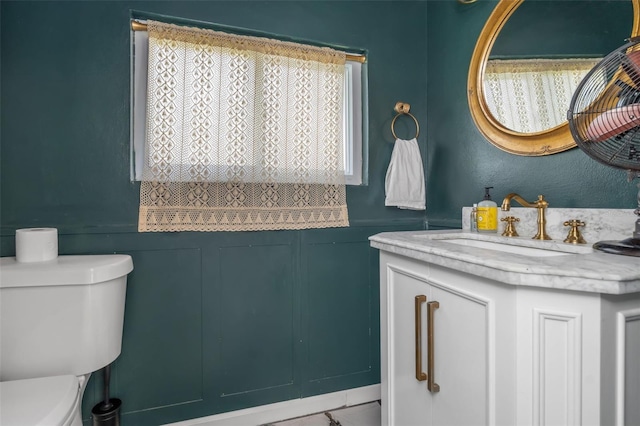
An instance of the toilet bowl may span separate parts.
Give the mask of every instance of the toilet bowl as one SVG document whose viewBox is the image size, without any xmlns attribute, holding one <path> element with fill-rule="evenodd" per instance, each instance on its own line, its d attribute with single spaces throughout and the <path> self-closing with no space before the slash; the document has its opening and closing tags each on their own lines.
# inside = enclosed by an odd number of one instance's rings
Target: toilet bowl
<svg viewBox="0 0 640 426">
<path fill-rule="evenodd" d="M 76 376 L 70 375 L 28 379 L 0 382 L 0 425 L 39 425 L 82 426 L 81 407 L 82 385 Z"/>
<path fill-rule="evenodd" d="M 17 426 L 82 426 L 81 405 L 87 382 L 92 372 L 99 370 L 113 362 L 119 356 L 121 349 L 127 275 L 134 267 L 129 255 L 96 255 L 92 256 L 60 256 L 54 260 L 44 262 L 20 263 L 14 258 L 0 258 L 0 425 Z"/>
</svg>

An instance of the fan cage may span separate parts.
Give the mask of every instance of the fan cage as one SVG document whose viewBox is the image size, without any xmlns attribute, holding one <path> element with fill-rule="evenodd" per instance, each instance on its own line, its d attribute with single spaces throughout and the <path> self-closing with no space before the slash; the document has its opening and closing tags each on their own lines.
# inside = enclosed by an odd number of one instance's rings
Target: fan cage
<svg viewBox="0 0 640 426">
<path fill-rule="evenodd" d="M 570 130 L 578 146 L 588 155 L 600 163 L 633 172 L 640 172 L 640 38 L 635 38 L 606 56 L 588 73 L 577 87 L 569 107 L 568 118 Z"/>
</svg>

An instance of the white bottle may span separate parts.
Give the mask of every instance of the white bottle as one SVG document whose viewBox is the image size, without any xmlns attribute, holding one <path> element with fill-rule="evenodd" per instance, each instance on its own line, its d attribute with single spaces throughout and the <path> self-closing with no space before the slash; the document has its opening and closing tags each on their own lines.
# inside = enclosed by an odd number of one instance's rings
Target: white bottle
<svg viewBox="0 0 640 426">
<path fill-rule="evenodd" d="M 470 214 L 470 232 L 478 232 L 477 223 L 477 203 L 474 203 Z"/>
</svg>

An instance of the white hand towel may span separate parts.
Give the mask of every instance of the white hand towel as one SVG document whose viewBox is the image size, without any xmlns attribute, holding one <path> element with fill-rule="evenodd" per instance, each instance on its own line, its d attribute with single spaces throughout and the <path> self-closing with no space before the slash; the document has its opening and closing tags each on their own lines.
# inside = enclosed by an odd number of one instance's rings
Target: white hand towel
<svg viewBox="0 0 640 426">
<path fill-rule="evenodd" d="M 419 148 L 416 139 L 407 140 L 396 139 L 387 173 L 385 183 L 385 206 L 396 206 L 402 209 L 425 210 L 426 201 L 425 192 L 425 183 L 423 166 Z"/>
</svg>

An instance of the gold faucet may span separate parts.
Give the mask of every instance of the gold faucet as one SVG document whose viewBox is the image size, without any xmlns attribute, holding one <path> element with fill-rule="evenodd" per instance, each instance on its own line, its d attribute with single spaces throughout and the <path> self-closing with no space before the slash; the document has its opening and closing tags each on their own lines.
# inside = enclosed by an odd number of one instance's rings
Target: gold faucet
<svg viewBox="0 0 640 426">
<path fill-rule="evenodd" d="M 546 223 L 545 210 L 549 205 L 547 201 L 545 200 L 543 195 L 538 195 L 538 200 L 530 203 L 525 200 L 519 195 L 515 193 L 509 193 L 503 200 L 501 207 L 502 211 L 509 211 L 511 207 L 510 203 L 512 199 L 516 201 L 524 207 L 535 208 L 537 209 L 537 216 L 538 232 L 532 239 L 545 240 L 551 240 L 551 239 L 546 232 Z"/>
</svg>

